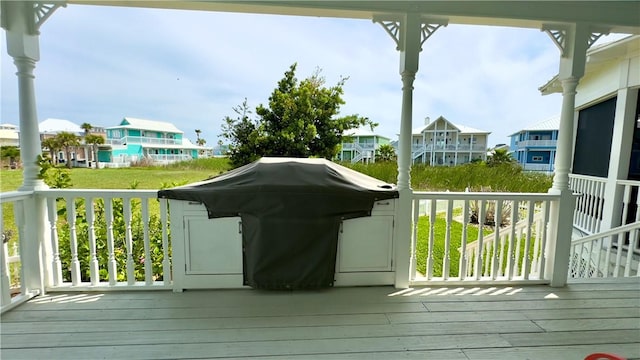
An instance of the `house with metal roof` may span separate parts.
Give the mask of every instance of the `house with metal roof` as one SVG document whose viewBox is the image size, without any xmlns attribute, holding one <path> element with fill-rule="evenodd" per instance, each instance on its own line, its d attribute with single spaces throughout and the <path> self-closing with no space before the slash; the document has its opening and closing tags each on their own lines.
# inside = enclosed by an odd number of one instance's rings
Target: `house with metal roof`
<svg viewBox="0 0 640 360">
<path fill-rule="evenodd" d="M 441 116 L 431 122 L 429 117 L 425 118 L 425 124 L 412 130 L 412 162 L 432 165 L 437 166 L 451 166 L 465 164 L 473 161 L 482 160 L 486 161 L 489 131 L 480 130 L 463 125 L 453 123 Z"/>
<path fill-rule="evenodd" d="M 193 144 L 188 138 L 184 137 L 184 132 L 177 128 L 174 124 L 167 122 L 134 118 L 125 116 L 118 125 L 106 128 L 106 144 L 111 146 L 111 150 L 98 152 L 99 161 L 113 164 L 119 166 L 129 166 L 132 162 L 145 161 L 163 164 L 194 159 L 205 156 L 211 152 L 211 148 Z"/>
<path fill-rule="evenodd" d="M 346 131 L 343 135 L 343 140 L 341 145 L 341 149 L 338 155 L 338 160 L 354 163 L 361 162 L 369 163 L 371 162 L 375 162 L 376 152 L 382 144 L 390 144 L 390 139 L 384 136 L 375 133 L 369 129 L 361 128 Z"/>
<path fill-rule="evenodd" d="M 560 116 L 558 115 L 524 128 L 510 135 L 511 140 L 509 149 L 514 159 L 518 161 L 526 171 L 537 171 L 551 173 L 554 171 L 554 165 L 556 154 L 556 149 L 560 120 Z"/>
</svg>

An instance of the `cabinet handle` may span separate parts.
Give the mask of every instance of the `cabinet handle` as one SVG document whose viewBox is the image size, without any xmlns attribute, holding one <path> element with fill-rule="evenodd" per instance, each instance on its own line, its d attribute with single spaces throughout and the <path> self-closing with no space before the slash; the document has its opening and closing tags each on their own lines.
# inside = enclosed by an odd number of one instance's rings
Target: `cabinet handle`
<svg viewBox="0 0 640 360">
<path fill-rule="evenodd" d="M 191 205 L 198 205 L 202 204 L 201 202 L 193 201 L 189 201 L 188 204 Z"/>
<path fill-rule="evenodd" d="M 384 202 L 378 202 L 375 204 L 382 205 L 388 205 L 391 203 L 388 201 Z"/>
<path fill-rule="evenodd" d="M 239 234 L 242 234 L 242 223 L 240 220 L 238 223 L 239 227 L 238 230 Z"/>
</svg>

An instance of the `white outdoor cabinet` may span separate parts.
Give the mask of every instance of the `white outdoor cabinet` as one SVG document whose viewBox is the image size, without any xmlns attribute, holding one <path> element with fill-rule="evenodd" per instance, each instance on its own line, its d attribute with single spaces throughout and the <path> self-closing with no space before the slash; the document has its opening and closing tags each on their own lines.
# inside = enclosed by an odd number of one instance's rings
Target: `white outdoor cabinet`
<svg viewBox="0 0 640 360">
<path fill-rule="evenodd" d="M 209 219 L 204 205 L 197 202 L 177 200 L 169 200 L 173 254 L 173 291 L 181 291 L 185 289 L 222 288 L 243 288 L 242 231 L 240 217 L 233 217 Z M 343 221 L 339 235 L 336 263 L 335 286 L 374 285 L 394 284 L 393 250 L 393 229 L 396 203 L 394 199 L 377 201 L 370 216 Z"/>
</svg>

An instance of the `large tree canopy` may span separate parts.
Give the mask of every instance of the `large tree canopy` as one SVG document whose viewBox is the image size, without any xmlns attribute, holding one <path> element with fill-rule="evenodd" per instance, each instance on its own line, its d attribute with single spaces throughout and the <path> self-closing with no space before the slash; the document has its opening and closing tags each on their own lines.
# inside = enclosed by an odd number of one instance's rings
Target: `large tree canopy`
<svg viewBox="0 0 640 360">
<path fill-rule="evenodd" d="M 340 106 L 345 103 L 342 97 L 344 84 L 348 78 L 341 78 L 335 86 L 325 87 L 325 80 L 318 70 L 311 76 L 299 82 L 295 75 L 297 64 L 294 63 L 284 75 L 271 95 L 267 107 L 261 104 L 255 109 L 256 119 L 251 119 L 251 113 L 246 101 L 241 105 L 232 109 L 237 113 L 237 118 L 225 117 L 222 128 L 222 137 L 230 143 L 229 155 L 234 166 L 241 166 L 264 156 L 317 157 L 331 159 L 335 157 L 339 149 L 344 131 L 368 124 L 375 126 L 369 119 L 358 115 L 339 116 Z"/>
</svg>

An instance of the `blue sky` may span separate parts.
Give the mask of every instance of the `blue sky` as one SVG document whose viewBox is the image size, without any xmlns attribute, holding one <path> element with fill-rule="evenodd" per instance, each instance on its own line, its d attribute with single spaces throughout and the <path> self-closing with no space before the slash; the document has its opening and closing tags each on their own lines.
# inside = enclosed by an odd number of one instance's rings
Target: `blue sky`
<svg viewBox="0 0 640 360">
<path fill-rule="evenodd" d="M 86 122 L 101 126 L 114 126 L 125 116 L 172 122 L 190 138 L 195 139 L 194 129 L 200 129 L 209 146 L 218 143 L 222 119 L 246 98 L 251 108 L 266 102 L 277 82 L 292 63 L 298 62 L 298 78 L 308 77 L 319 66 L 329 85 L 348 75 L 341 114 L 361 114 L 380 124 L 376 132 L 396 140 L 400 125 L 401 87 L 398 53 L 392 40 L 380 26 L 370 21 L 318 18 L 69 5 L 56 11 L 41 28 L 40 44 L 41 58 L 36 67 L 36 95 L 39 119 L 62 118 L 79 124 Z M 541 96 L 537 89 L 558 72 L 559 52 L 547 35 L 535 29 L 452 25 L 438 30 L 424 45 L 414 88 L 414 127 L 422 125 L 425 117 L 443 116 L 452 122 L 492 132 L 489 144 L 508 143 L 507 136 L 525 126 L 547 119 L 560 111 L 561 95 Z M 15 67 L 6 52 L 6 39 L 2 36 L 0 122 L 18 124 L 17 87 Z"/>
</svg>

